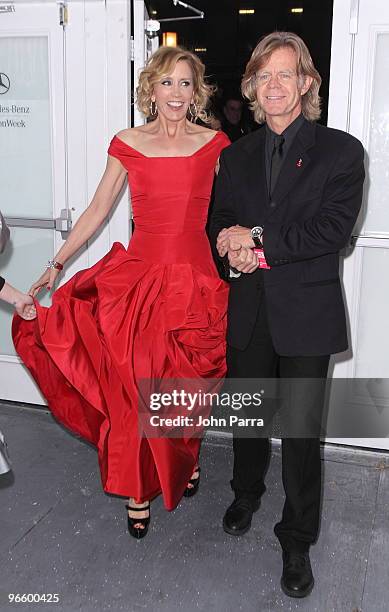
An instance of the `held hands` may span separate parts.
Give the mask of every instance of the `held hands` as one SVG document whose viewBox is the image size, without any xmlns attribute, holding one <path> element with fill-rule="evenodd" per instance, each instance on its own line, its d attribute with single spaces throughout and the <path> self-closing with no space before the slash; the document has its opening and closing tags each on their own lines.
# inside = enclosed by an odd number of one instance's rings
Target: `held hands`
<svg viewBox="0 0 389 612">
<path fill-rule="evenodd" d="M 236 251 L 243 247 L 252 249 L 255 246 L 251 236 L 251 229 L 243 227 L 238 224 L 227 229 L 222 229 L 217 238 L 217 249 L 220 256 L 222 257 L 229 251 Z"/>
<path fill-rule="evenodd" d="M 30 287 L 29 294 L 35 297 L 44 286 L 47 290 L 51 290 L 60 271 L 54 268 L 50 268 L 45 270 L 45 271 L 35 283 Z"/>
<path fill-rule="evenodd" d="M 14 306 L 18 315 L 24 319 L 31 320 L 36 317 L 36 310 L 33 298 L 29 295 L 25 294 L 6 282 L 5 282 L 0 292 L 0 299 Z"/>
<path fill-rule="evenodd" d="M 32 320 L 36 318 L 36 310 L 33 298 L 29 295 L 25 294 L 21 294 L 13 303 L 15 307 L 17 314 L 21 317 L 26 320 Z"/>
<path fill-rule="evenodd" d="M 250 248 L 241 247 L 241 249 L 233 251 L 232 250 L 228 252 L 228 260 L 231 267 L 239 271 L 245 273 L 251 273 L 258 269 L 258 259 L 256 253 Z"/>
<path fill-rule="evenodd" d="M 239 225 L 236 225 L 229 228 L 225 228 L 219 233 L 216 244 L 219 255 L 223 257 L 228 253 L 228 260 L 231 267 L 243 273 L 253 273 L 258 267 L 258 259 L 256 253 L 252 250 L 255 246 L 251 236 L 251 232 L 250 228 L 246 228 Z"/>
</svg>

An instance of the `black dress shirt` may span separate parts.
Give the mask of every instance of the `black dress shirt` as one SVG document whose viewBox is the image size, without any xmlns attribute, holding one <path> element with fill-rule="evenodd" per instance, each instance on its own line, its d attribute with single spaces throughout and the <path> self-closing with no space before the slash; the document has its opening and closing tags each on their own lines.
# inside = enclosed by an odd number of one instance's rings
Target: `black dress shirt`
<svg viewBox="0 0 389 612">
<path fill-rule="evenodd" d="M 283 152 L 283 158 L 285 158 L 290 147 L 297 133 L 303 124 L 304 122 L 304 117 L 302 113 L 281 133 L 285 140 L 282 148 Z M 272 155 L 274 147 L 274 141 L 277 134 L 270 129 L 266 123 L 266 134 L 265 157 L 266 177 L 268 188 L 269 189 L 270 180 L 271 164 Z"/>
</svg>

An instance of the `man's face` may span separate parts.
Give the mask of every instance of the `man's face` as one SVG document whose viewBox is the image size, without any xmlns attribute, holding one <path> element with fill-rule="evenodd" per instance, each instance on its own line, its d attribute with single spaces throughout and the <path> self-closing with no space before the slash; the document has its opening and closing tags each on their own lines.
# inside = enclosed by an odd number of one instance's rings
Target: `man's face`
<svg viewBox="0 0 389 612">
<path fill-rule="evenodd" d="M 271 55 L 268 61 L 262 68 L 258 70 L 256 77 L 257 84 L 256 89 L 257 100 L 264 111 L 266 115 L 267 120 L 278 117 L 283 120 L 284 125 L 289 125 L 301 112 L 301 97 L 309 88 L 312 82 L 312 77 L 299 77 L 297 73 L 297 57 L 295 52 L 291 47 L 285 46 L 274 51 Z"/>
<path fill-rule="evenodd" d="M 242 113 L 242 102 L 238 100 L 231 99 L 226 102 L 223 110 L 226 117 L 229 122 L 234 125 L 238 124 L 240 122 Z"/>
</svg>

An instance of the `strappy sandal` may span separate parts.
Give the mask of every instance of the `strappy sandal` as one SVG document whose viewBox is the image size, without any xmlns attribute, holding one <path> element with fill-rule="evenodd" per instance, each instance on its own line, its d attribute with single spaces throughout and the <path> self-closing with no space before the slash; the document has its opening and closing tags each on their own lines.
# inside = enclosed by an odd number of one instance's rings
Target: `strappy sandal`
<svg viewBox="0 0 389 612">
<path fill-rule="evenodd" d="M 146 518 L 136 518 L 130 517 L 127 512 L 128 524 L 128 530 L 131 536 L 137 539 L 141 539 L 145 537 L 148 531 L 149 526 L 150 522 L 150 502 L 148 505 L 140 508 L 141 507 L 136 508 L 126 504 L 126 509 L 133 512 L 140 512 L 149 511 L 149 516 Z M 144 527 L 134 527 L 138 524 L 142 524 Z"/>
<path fill-rule="evenodd" d="M 183 495 L 188 498 L 194 496 L 197 492 L 199 487 L 200 481 L 200 475 L 201 469 L 202 468 L 198 467 L 194 470 L 194 472 L 198 472 L 198 477 L 196 478 L 191 478 L 188 483 L 188 484 L 192 485 L 191 487 L 187 487 L 184 492 Z"/>
</svg>

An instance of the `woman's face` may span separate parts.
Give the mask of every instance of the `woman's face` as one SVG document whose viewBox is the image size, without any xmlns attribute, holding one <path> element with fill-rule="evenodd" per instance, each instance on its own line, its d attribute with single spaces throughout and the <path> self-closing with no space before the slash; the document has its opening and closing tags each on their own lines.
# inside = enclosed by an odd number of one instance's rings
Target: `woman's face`
<svg viewBox="0 0 389 612">
<path fill-rule="evenodd" d="M 194 82 L 193 75 L 190 64 L 185 60 L 181 60 L 176 63 L 174 71 L 161 79 L 154 87 L 152 101 L 156 103 L 159 114 L 172 121 L 179 121 L 186 117 L 187 112 L 193 98 L 194 86 Z"/>
</svg>

